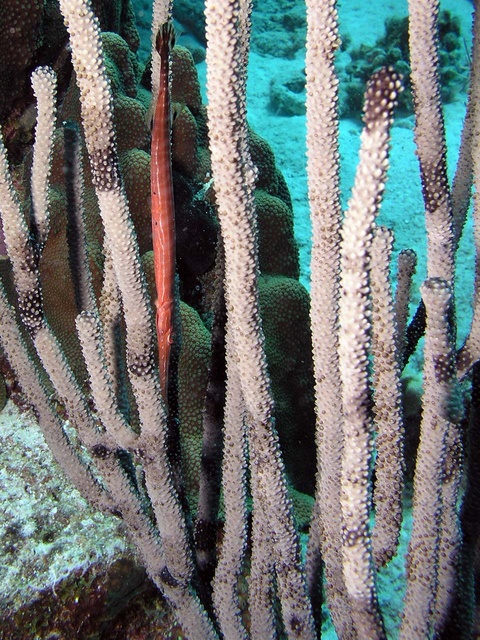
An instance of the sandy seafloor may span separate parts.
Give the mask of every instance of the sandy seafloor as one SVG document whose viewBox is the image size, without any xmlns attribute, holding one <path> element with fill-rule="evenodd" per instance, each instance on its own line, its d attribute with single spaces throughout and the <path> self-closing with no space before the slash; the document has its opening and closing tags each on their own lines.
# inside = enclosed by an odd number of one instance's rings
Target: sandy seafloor
<svg viewBox="0 0 480 640">
<path fill-rule="evenodd" d="M 85 566 L 98 555 L 106 557 L 125 547 L 126 541 L 118 524 L 88 510 L 75 490 L 70 489 L 53 462 L 31 417 L 19 415 L 18 411 L 10 402 L 0 416 L 0 539 L 3 549 L 10 534 L 15 545 L 15 553 L 0 562 L 0 603 L 26 600 L 29 591 L 53 584 L 75 566 Z M 304 68 L 303 52 L 291 61 L 251 53 L 248 89 L 249 120 L 254 129 L 271 143 L 278 164 L 285 176 L 292 196 L 295 214 L 295 231 L 300 249 L 302 282 L 309 287 L 310 233 L 305 163 L 305 116 L 284 117 L 274 114 L 269 106 L 269 85 L 272 78 L 280 79 Z M 425 277 L 425 234 L 421 193 L 413 142 L 413 116 L 398 118 L 392 130 L 391 167 L 379 221 L 394 230 L 396 251 L 410 247 L 419 252 L 418 284 Z M 339 5 L 341 34 L 348 33 L 354 42 L 372 44 L 383 32 L 384 19 L 389 15 L 406 15 L 406 1 L 369 0 L 367 11 L 365 0 L 343 0 Z M 467 273 L 458 270 L 456 294 L 460 341 L 468 329 L 472 296 L 473 252 L 470 223 L 457 260 Z M 402 560 L 398 556 L 380 576 L 379 589 L 390 639 L 396 637 L 402 590 Z M 343 205 L 347 203 L 356 165 L 361 125 L 360 121 L 342 120 L 340 124 L 341 178 Z M 461 95 L 456 102 L 445 106 L 449 172 L 452 177 L 457 155 L 466 97 Z M 443 0 L 440 4 L 461 17 L 463 32 L 469 45 L 471 4 L 465 0 Z M 323 637 L 332 639 L 337 636 L 330 627 Z M 205 76 L 204 64 L 199 64 L 200 78 Z"/>
</svg>

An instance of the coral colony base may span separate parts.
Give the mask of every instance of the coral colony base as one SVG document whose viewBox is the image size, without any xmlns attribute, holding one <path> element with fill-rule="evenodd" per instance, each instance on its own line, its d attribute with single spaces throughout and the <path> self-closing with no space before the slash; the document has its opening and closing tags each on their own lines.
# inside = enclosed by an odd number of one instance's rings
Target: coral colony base
<svg viewBox="0 0 480 640">
<path fill-rule="evenodd" d="M 206 0 L 205 17 L 207 106 L 203 105 L 193 57 L 187 48 L 156 46 L 158 30 L 171 19 L 171 6 L 159 0 L 153 7 L 151 60 L 143 67 L 137 55 L 139 40 L 130 4 L 60 0 L 60 4 L 11 2 L 0 14 L 10 36 L 1 68 L 0 214 L 2 222 L 0 308 L 1 366 L 10 400 L 2 417 L 1 487 L 9 497 L 1 511 L 0 638 L 239 638 L 317 638 L 323 630 L 340 638 L 476 638 L 475 580 L 480 517 L 477 464 L 480 342 L 478 294 L 469 335 L 457 351 L 455 340 L 464 297 L 454 294 L 457 250 L 471 198 L 479 185 L 479 20 L 474 21 L 468 106 L 454 181 L 447 180 L 445 134 L 440 99 L 445 83 L 445 48 L 452 87 L 463 83 L 455 17 L 440 15 L 436 1 L 410 0 L 408 30 L 389 49 L 391 25 L 370 50 L 351 49 L 351 71 L 369 75 L 356 173 L 349 205 L 343 212 L 340 195 L 339 118 L 343 76 L 333 66 L 340 44 L 335 1 L 307 0 L 306 87 L 308 197 L 312 228 L 310 296 L 301 283 L 290 195 L 268 144 L 246 124 L 246 91 L 251 5 L 243 0 Z M 425 218 L 428 269 L 413 320 L 408 317 L 416 255 L 407 249 L 396 260 L 396 290 L 390 291 L 393 233 L 376 222 L 386 182 L 393 111 L 403 91 L 401 76 L 388 65 L 402 47 L 408 63 Z M 162 199 L 171 172 L 175 207 L 176 263 L 171 345 L 158 351 L 154 314 L 162 271 L 152 253 L 150 178 Z M 170 89 L 172 106 L 171 165 L 168 158 L 169 126 L 154 130 L 153 143 L 165 150 L 150 163 L 149 109 Z M 423 340 L 422 406 L 401 373 Z M 15 576 L 15 558 L 23 565 L 23 590 Z M 289 25 L 297 26 L 298 12 L 288 13 Z M 154 223 L 164 214 L 154 203 Z M 389 596 L 393 584 L 403 602 Z M 463 269 L 475 273 L 474 258 Z"/>
</svg>

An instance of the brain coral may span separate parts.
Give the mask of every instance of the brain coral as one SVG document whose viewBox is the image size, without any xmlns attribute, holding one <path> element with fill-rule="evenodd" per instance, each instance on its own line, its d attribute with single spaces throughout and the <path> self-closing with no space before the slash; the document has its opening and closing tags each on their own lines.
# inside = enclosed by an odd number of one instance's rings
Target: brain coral
<svg viewBox="0 0 480 640">
<path fill-rule="evenodd" d="M 148 153 L 140 149 L 134 148 L 122 153 L 119 157 L 131 214 L 137 233 L 140 251 L 142 255 L 151 248 L 151 224 L 150 201 L 150 157 Z"/>
<path fill-rule="evenodd" d="M 180 303 L 180 308 L 182 340 L 178 369 L 178 391 L 179 413 L 181 428 L 182 461 L 186 472 L 186 488 L 193 507 L 198 491 L 198 485 L 202 446 L 203 413 L 208 375 L 208 368 L 210 361 L 210 334 L 203 323 L 197 311 L 184 303 Z"/>
<path fill-rule="evenodd" d="M 142 102 L 129 96 L 120 94 L 115 97 L 114 102 L 114 113 L 116 125 L 117 143 L 117 148 L 119 153 L 136 148 L 139 149 L 146 149 L 150 135 L 148 124 L 148 109 Z"/>
<path fill-rule="evenodd" d="M 140 67 L 137 58 L 123 38 L 115 32 L 104 32 L 102 35 L 102 40 L 106 70 L 110 80 L 112 91 L 114 95 L 121 93 L 133 98 L 136 97 L 138 81 L 140 73 Z"/>
<path fill-rule="evenodd" d="M 200 463 L 202 448 L 202 415 L 208 376 L 208 369 L 210 358 L 210 334 L 197 311 L 190 306 L 181 301 L 179 307 L 181 344 L 178 362 L 178 414 L 181 427 L 180 432 L 183 471 L 185 475 L 185 488 L 191 507 L 195 508 L 198 486 Z M 153 252 L 150 251 L 143 255 L 142 260 L 146 275 L 152 302 L 156 298 L 153 269 Z"/>
<path fill-rule="evenodd" d="M 135 21 L 135 17 L 130 0 L 118 0 L 105 2 L 105 0 L 92 0 L 92 4 L 94 11 L 100 22 L 102 32 L 113 32 L 117 33 L 127 42 L 130 49 L 134 52 L 138 50 L 140 42 L 139 36 Z"/>
<path fill-rule="evenodd" d="M 279 198 L 272 195 L 258 188 L 255 192 L 255 201 L 257 210 L 258 222 L 259 264 L 261 272 L 265 274 L 280 274 L 298 279 L 300 271 L 298 249 L 293 233 L 293 211 Z"/>
<path fill-rule="evenodd" d="M 193 58 L 189 50 L 181 46 L 176 46 L 173 51 L 172 58 L 172 79 L 171 96 L 173 102 L 179 102 L 187 106 L 194 116 L 198 114 L 202 106 L 200 87 L 198 76 Z"/>
</svg>

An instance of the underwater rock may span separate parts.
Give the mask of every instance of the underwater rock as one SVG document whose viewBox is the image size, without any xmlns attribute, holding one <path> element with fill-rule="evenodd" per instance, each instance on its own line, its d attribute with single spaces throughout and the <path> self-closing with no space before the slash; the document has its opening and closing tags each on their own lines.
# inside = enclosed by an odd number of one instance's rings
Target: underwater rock
<svg viewBox="0 0 480 640">
<path fill-rule="evenodd" d="M 0 520 L 0 552 L 2 559 L 0 587 L 0 638 L 7 640 L 29 640 L 33 638 L 99 638 L 108 629 L 108 638 L 145 638 L 153 627 L 166 633 L 173 621 L 158 591 L 147 578 L 136 557 L 119 518 L 102 514 L 91 509 L 72 486 L 53 459 L 40 430 L 33 420 L 32 414 L 9 403 L 3 413 L 0 434 L 3 473 L 8 476 L 10 482 L 2 482 L 0 488 L 3 516 Z"/>
<path fill-rule="evenodd" d="M 304 5 L 288 0 L 267 0 L 257 4 L 252 16 L 253 25 L 251 46 L 252 50 L 262 54 L 282 58 L 292 59 L 305 45 L 306 26 L 305 9 Z M 185 27 L 201 44 L 205 45 L 205 21 L 202 4 L 192 0 L 176 0 L 173 6 L 173 17 Z"/>
<path fill-rule="evenodd" d="M 183 25 L 196 37 L 198 41 L 204 45 L 206 44 L 205 33 L 205 20 L 203 3 L 200 3 L 195 0 L 177 0 L 173 6 L 173 15 L 174 19 L 179 21 Z"/>
<path fill-rule="evenodd" d="M 305 114 L 306 110 L 305 103 L 305 84 L 306 80 L 304 74 L 299 73 L 293 77 L 285 80 L 272 79 L 270 85 L 270 107 L 273 112 L 278 115 L 288 116 L 301 115 Z"/>
<path fill-rule="evenodd" d="M 405 90 L 398 97 L 399 108 L 410 113 L 413 109 L 410 82 L 410 74 L 408 40 L 408 18 L 391 17 L 385 21 L 385 34 L 372 46 L 363 45 L 356 49 L 346 48 L 351 60 L 344 67 L 339 69 L 340 81 L 340 117 L 360 117 L 363 107 L 363 98 L 366 84 L 373 72 L 384 66 L 393 66 L 397 72 L 402 73 Z M 444 10 L 439 13 L 438 28 L 439 40 L 440 84 L 442 99 L 447 102 L 453 101 L 458 93 L 464 89 L 468 80 L 468 61 L 464 40 L 461 34 L 459 18 Z"/>
<path fill-rule="evenodd" d="M 363 45 L 355 49 L 351 45 L 351 38 L 346 34 L 342 34 L 341 54 L 337 58 L 337 67 L 340 80 L 339 89 L 339 116 L 361 118 L 365 90 L 367 82 L 374 72 L 383 66 L 393 66 L 397 72 L 402 73 L 405 90 L 398 97 L 399 109 L 412 113 L 412 102 L 408 45 L 408 18 L 393 17 L 385 20 L 385 33 L 373 46 Z M 465 44 L 460 28 L 460 19 L 448 11 L 444 10 L 440 12 L 438 23 L 439 41 L 440 83 L 442 98 L 445 102 L 452 102 L 467 86 L 469 73 L 469 62 Z M 282 76 L 271 80 L 269 95 L 270 108 L 276 115 L 291 116 L 305 114 L 305 73 L 299 72 L 289 77 Z M 266 24 L 264 28 L 271 31 L 264 35 L 259 50 L 263 53 L 285 58 L 293 57 L 291 51 L 284 51 L 281 38 L 292 33 L 284 27 L 275 32 L 274 21 Z M 303 34 L 305 28 L 299 18 L 295 27 Z M 253 19 L 262 22 L 262 12 L 257 17 Z M 255 49 L 255 38 L 251 47 Z M 270 35 L 273 43 L 268 44 Z M 286 16 L 282 16 L 281 20 L 287 20 Z M 293 47 L 295 53 L 299 47 Z M 293 33 L 298 35 L 294 28 Z"/>
</svg>

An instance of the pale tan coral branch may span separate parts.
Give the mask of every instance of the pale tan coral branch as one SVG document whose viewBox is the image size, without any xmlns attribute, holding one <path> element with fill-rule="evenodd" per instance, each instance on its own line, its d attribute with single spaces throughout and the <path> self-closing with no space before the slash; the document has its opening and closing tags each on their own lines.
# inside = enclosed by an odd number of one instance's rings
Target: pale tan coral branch
<svg viewBox="0 0 480 640">
<path fill-rule="evenodd" d="M 213 584 L 213 599 L 221 627 L 225 636 L 234 640 L 246 640 L 248 636 L 242 620 L 237 586 L 242 570 L 246 551 L 247 509 L 246 499 L 247 491 L 246 481 L 247 467 L 247 446 L 244 404 L 235 359 L 232 355 L 233 346 L 229 328 L 227 325 L 226 336 L 227 385 L 224 418 L 224 445 L 222 469 L 222 480 L 225 515 L 224 535 Z"/>
<path fill-rule="evenodd" d="M 415 252 L 409 248 L 400 252 L 398 256 L 397 279 L 397 288 L 395 294 L 395 319 L 397 330 L 397 353 L 398 361 L 402 366 L 406 342 L 406 332 L 408 321 L 409 309 L 409 305 L 411 297 L 412 281 L 415 271 L 417 263 L 417 257 Z"/>
<path fill-rule="evenodd" d="M 375 524 L 372 537 L 373 555 L 377 567 L 384 565 L 395 555 L 399 539 L 403 513 L 402 505 L 404 473 L 404 434 L 402 410 L 400 377 L 401 371 L 399 356 L 397 352 L 397 334 L 389 272 L 393 247 L 393 232 L 384 227 L 376 227 L 372 245 L 371 260 L 372 341 L 375 432 L 375 482 L 373 496 L 375 508 Z"/>
<path fill-rule="evenodd" d="M 360 637 L 385 638 L 385 632 L 377 598 L 371 543 L 369 518 L 370 500 L 370 472 L 372 449 L 372 429 L 369 413 L 368 353 L 370 345 L 370 286 L 369 282 L 370 256 L 374 220 L 379 208 L 388 166 L 389 131 L 393 118 L 393 110 L 401 85 L 399 77 L 392 69 L 382 69 L 373 76 L 367 90 L 365 105 L 365 127 L 361 136 L 360 157 L 351 198 L 342 229 L 341 255 L 339 356 L 341 377 L 344 439 L 341 479 L 342 537 L 343 568 L 346 587 L 350 600 L 355 628 Z"/>
<path fill-rule="evenodd" d="M 32 230 L 13 180 L 0 136 L 0 212 L 18 300 L 16 316 L 0 285 L 0 342 L 37 413 L 52 452 L 92 504 L 121 515 L 150 577 L 167 598 L 186 635 L 192 640 L 275 639 L 280 625 L 288 640 L 313 640 L 322 622 L 322 562 L 325 570 L 327 602 L 339 639 L 352 640 L 387 638 L 376 587 L 378 566 L 393 557 L 401 519 L 402 455 L 399 375 L 403 358 L 412 263 L 400 268 L 396 310 L 389 289 L 391 233 L 374 227 L 386 180 L 390 126 L 400 80 L 390 68 L 377 71 L 367 92 L 359 163 L 349 207 L 342 221 L 339 189 L 338 86 L 333 60 L 340 43 L 335 0 L 307 0 L 307 137 L 309 192 L 313 228 L 311 307 L 316 404 L 316 492 L 306 564 L 302 559 L 277 431 L 259 304 L 256 190 L 257 171 L 249 151 L 246 99 L 251 4 L 249 0 L 206 0 L 208 119 L 213 184 L 225 258 L 227 392 L 222 443 L 210 435 L 209 449 L 223 448 L 224 525 L 217 519 L 223 538 L 212 592 L 200 569 L 196 577 L 194 561 L 207 555 L 201 535 L 195 539 L 199 553 L 191 554 L 188 517 L 179 498 L 170 461 L 171 432 L 159 386 L 150 302 L 117 156 L 111 90 L 103 54 L 100 28 L 88 0 L 59 0 L 67 25 L 80 102 L 85 142 L 105 236 L 102 295 L 97 303 L 86 271 L 78 306 L 77 329 L 90 381 L 88 392 L 77 384 L 70 365 L 45 318 L 38 258 L 48 232 L 49 169 L 55 116 L 54 75 L 44 67 L 33 75 L 39 110 L 31 186 L 34 223 Z M 462 539 L 458 515 L 464 454 L 459 426 L 465 401 L 458 391 L 452 306 L 453 259 L 474 173 L 476 220 L 480 187 L 478 83 L 480 21 L 476 19 L 470 105 L 453 201 L 457 221 L 453 230 L 439 92 L 436 32 L 438 0 L 410 0 L 410 40 L 418 151 L 427 219 L 429 277 L 421 290 L 427 313 L 422 426 L 414 479 L 414 520 L 407 566 L 407 591 L 400 638 L 408 640 L 441 636 L 452 622 L 451 603 L 472 602 L 464 584 L 473 582 L 473 570 L 466 566 L 478 541 L 472 502 L 463 515 L 465 541 L 462 574 L 456 575 Z M 42 385 L 43 373 L 25 347 L 24 338 L 30 338 L 87 454 L 87 458 L 69 441 Z M 464 375 L 480 356 L 480 278 L 477 254 L 476 301 L 472 332 L 459 356 L 459 375 Z M 77 210 L 77 240 L 85 246 L 78 138 L 65 153 L 72 158 L 72 196 L 66 207 Z M 118 324 L 125 344 L 127 385 L 138 426 L 134 430 L 119 397 L 125 386 L 116 353 Z M 171 17 L 171 0 L 156 0 L 152 27 L 154 41 L 159 25 Z M 241 584 L 248 567 L 248 611 L 244 616 Z M 474 391 L 471 398 L 473 424 L 479 401 Z M 477 252 L 480 245 L 480 225 L 475 219 Z M 475 466 L 471 464 L 469 482 L 473 487 Z M 475 442 L 474 432 L 464 442 Z"/>
<path fill-rule="evenodd" d="M 460 416 L 456 386 L 455 354 L 449 318 L 452 301 L 451 289 L 444 280 L 435 278 L 426 280 L 421 290 L 427 313 L 427 323 L 425 341 L 424 391 L 422 402 L 423 409 L 419 448 L 417 454 L 414 482 L 413 511 L 413 528 L 407 557 L 407 586 L 400 637 L 405 639 L 430 637 L 436 624 L 445 616 L 448 603 L 445 593 L 438 599 L 444 588 L 451 589 L 452 575 L 454 571 L 454 557 L 458 544 L 458 527 L 455 515 L 456 489 L 445 503 L 442 485 L 446 481 L 447 457 L 452 455 L 454 442 L 458 441 L 455 434 Z M 442 535 L 451 536 L 452 547 L 448 551 Z M 441 561 L 440 553 L 446 555 Z M 446 523 L 442 526 L 443 516 Z"/>
<path fill-rule="evenodd" d="M 338 309 L 340 262 L 340 224 L 341 220 L 338 136 L 339 131 L 338 108 L 338 81 L 335 70 L 335 54 L 340 44 L 336 1 L 319 2 L 307 0 L 306 104 L 307 122 L 307 167 L 312 236 L 311 279 L 311 307 L 310 311 L 315 374 L 317 467 L 316 478 L 316 500 L 310 531 L 307 561 L 307 575 L 311 595 L 319 592 L 322 582 L 321 567 L 324 566 L 327 598 L 336 629 L 342 639 L 353 637 L 354 632 L 342 569 L 341 538 L 342 523 L 341 512 L 338 508 L 340 497 L 341 458 L 343 443 L 342 414 L 338 410 L 342 396 L 338 355 Z"/>
<path fill-rule="evenodd" d="M 0 342 L 20 382 L 29 401 L 35 408 L 45 439 L 57 462 L 86 499 L 92 504 L 105 511 L 113 509 L 114 505 L 109 495 L 101 486 L 88 469 L 79 459 L 66 437 L 61 420 L 51 405 L 47 391 L 41 381 L 37 368 L 32 361 L 17 323 L 14 310 L 9 305 L 2 283 L 0 281 Z"/>
<path fill-rule="evenodd" d="M 440 94 L 437 24 L 439 5 L 438 0 L 409 0 L 409 42 L 412 88 L 414 99 L 415 123 L 415 141 L 417 146 L 425 210 L 427 233 L 427 272 L 429 277 L 440 277 L 453 284 L 454 272 L 454 239 L 451 202 L 447 174 L 445 133 Z"/>
<path fill-rule="evenodd" d="M 476 7 L 474 18 L 474 32 L 472 66 L 472 83 L 470 91 L 466 126 L 468 126 L 467 145 L 466 155 L 470 149 L 471 170 L 473 166 L 473 179 L 475 190 L 473 201 L 474 238 L 476 247 L 475 260 L 475 277 L 473 309 L 473 316 L 469 334 L 459 353 L 458 360 L 458 373 L 460 377 L 464 376 L 467 372 L 480 357 L 480 202 L 479 198 L 480 180 L 480 111 L 478 107 L 480 95 L 480 15 Z M 459 180 L 467 181 L 469 176 L 460 175 Z"/>
<path fill-rule="evenodd" d="M 253 193 L 255 173 L 246 144 L 247 137 L 245 91 L 246 62 L 248 57 L 249 3 L 234 0 L 220 3 L 210 0 L 206 4 L 208 119 L 213 179 L 225 253 L 225 288 L 228 321 L 232 331 L 233 354 L 236 360 L 242 392 L 250 425 L 248 438 L 253 501 L 259 523 L 271 538 L 279 596 L 286 633 L 290 637 L 313 638 L 314 633 L 312 614 L 301 569 L 297 535 L 295 531 L 277 435 L 274 428 L 272 396 L 267 368 L 258 302 L 256 228 Z"/>
<path fill-rule="evenodd" d="M 31 180 L 31 188 L 32 208 L 34 213 L 36 240 L 40 248 L 44 245 L 48 232 L 48 214 L 49 202 L 48 198 L 49 178 L 52 160 L 52 146 L 56 115 L 55 101 L 56 97 L 56 76 L 52 69 L 45 67 L 39 67 L 32 73 L 32 85 L 37 101 L 37 121 L 35 131 L 35 140 Z"/>
<path fill-rule="evenodd" d="M 193 638 L 215 638 L 215 633 L 190 585 L 192 566 L 186 534 L 186 524 L 174 486 L 167 454 L 167 429 L 165 408 L 161 399 L 159 380 L 154 362 L 153 335 L 149 302 L 135 234 L 119 170 L 114 131 L 110 85 L 106 74 L 99 25 L 88 0 L 62 0 L 60 6 L 68 28 L 72 50 L 72 59 L 80 92 L 83 128 L 107 243 L 122 299 L 126 329 L 128 373 L 137 404 L 141 427 L 141 459 L 145 473 L 145 480 L 156 519 L 167 564 L 162 573 L 151 574 L 157 584 L 171 599 L 188 634 Z"/>
</svg>

